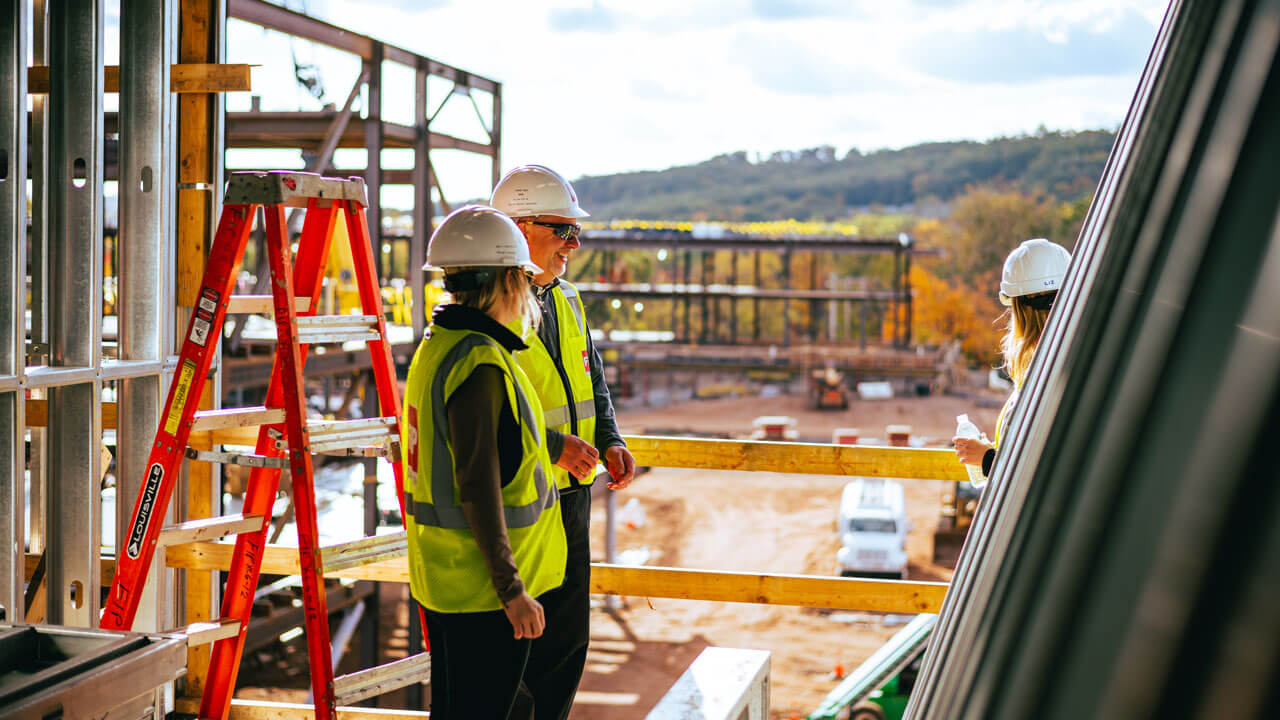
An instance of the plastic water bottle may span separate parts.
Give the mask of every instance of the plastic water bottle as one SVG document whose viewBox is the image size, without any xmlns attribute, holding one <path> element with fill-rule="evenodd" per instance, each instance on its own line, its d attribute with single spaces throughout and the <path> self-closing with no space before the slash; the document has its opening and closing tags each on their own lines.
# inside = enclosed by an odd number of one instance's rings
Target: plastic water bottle
<svg viewBox="0 0 1280 720">
<path fill-rule="evenodd" d="M 955 435 L 958 437 L 979 440 L 983 438 L 980 430 L 969 418 L 967 414 L 957 415 L 957 425 Z M 984 476 L 980 465 L 965 464 L 970 483 L 976 488 L 982 488 L 988 479 Z"/>
</svg>

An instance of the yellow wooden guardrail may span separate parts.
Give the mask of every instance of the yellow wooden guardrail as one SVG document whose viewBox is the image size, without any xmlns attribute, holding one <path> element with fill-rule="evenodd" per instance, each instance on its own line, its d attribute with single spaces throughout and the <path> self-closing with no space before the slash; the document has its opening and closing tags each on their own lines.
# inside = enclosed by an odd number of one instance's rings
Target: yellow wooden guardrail
<svg viewBox="0 0 1280 720">
<path fill-rule="evenodd" d="M 592 592 L 630 596 L 785 605 L 905 613 L 938 612 L 947 587 L 946 583 L 856 579 L 818 576 L 728 572 L 652 567 L 627 567 L 595 563 L 592 574 Z M 625 438 L 638 464 L 653 467 L 950 480 L 965 480 L 966 476 L 951 450 L 639 436 Z M 198 570 L 227 570 L 231 564 L 232 546 L 226 543 L 194 543 L 166 548 L 166 562 L 170 567 Z M 333 572 L 332 577 L 398 582 L 408 582 L 407 559 L 402 558 Z M 295 574 L 299 571 L 296 548 L 267 547 L 261 571 L 271 574 Z M 211 443 L 252 443 L 257 430 L 235 428 L 205 433 Z"/>
</svg>

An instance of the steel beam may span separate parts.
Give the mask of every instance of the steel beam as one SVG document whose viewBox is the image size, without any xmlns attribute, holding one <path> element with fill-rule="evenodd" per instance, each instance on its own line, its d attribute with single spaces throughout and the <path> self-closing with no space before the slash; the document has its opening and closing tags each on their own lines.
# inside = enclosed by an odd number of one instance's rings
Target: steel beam
<svg viewBox="0 0 1280 720">
<path fill-rule="evenodd" d="M 428 94 L 428 73 L 421 65 L 415 71 L 415 123 L 417 135 L 414 148 L 415 163 L 411 172 L 414 189 L 413 227 L 409 250 L 409 266 L 407 270 L 411 292 L 412 325 L 414 330 L 413 339 L 417 343 L 424 337 L 426 312 L 425 301 L 425 271 L 421 270 L 425 262 L 425 251 L 430 233 L 433 207 L 431 193 L 431 136 L 427 114 Z"/>
<path fill-rule="evenodd" d="M 366 60 L 372 60 L 375 52 L 374 47 L 378 42 L 370 37 L 354 33 L 348 30 L 262 0 L 228 0 L 227 5 L 228 16 L 310 40 L 352 53 Z M 496 94 L 501 86 L 494 81 L 427 58 L 421 58 L 428 61 L 427 70 L 430 74 L 456 82 L 464 77 L 467 86 Z M 386 45 L 383 56 L 388 60 L 415 67 L 420 56 L 397 46 Z"/>
<path fill-rule="evenodd" d="M 102 299 L 102 178 L 103 18 L 101 4 L 92 0 L 69 0 L 50 4 L 49 62 L 51 70 L 49 158 L 50 330 L 50 366 L 94 367 L 100 360 Z M 100 451 L 101 447 L 100 382 L 96 379 L 52 388 L 49 399 L 49 468 L 47 506 L 48 622 L 55 624 L 92 627 L 98 620 L 100 576 Z"/>
<path fill-rule="evenodd" d="M 25 362 L 25 251 L 26 241 L 25 200 L 26 142 L 25 81 L 27 20 L 25 0 L 0 0 L 0 262 L 5 266 L 0 269 L 0 376 L 21 376 Z M 25 542 L 24 433 L 24 403 L 17 388 L 0 393 L 0 542 L 8 545 L 0 551 L 0 606 L 8 620 L 21 619 L 23 612 L 23 555 Z"/>
<path fill-rule="evenodd" d="M 169 155 L 173 148 L 175 107 L 169 91 L 169 72 L 174 56 L 174 13 L 172 0 L 123 0 L 121 8 L 120 125 L 120 264 L 120 288 L 117 305 L 121 361 L 159 363 L 163 358 L 169 287 L 165 281 L 170 262 L 167 250 L 172 222 L 172 183 L 164 182 Z M 118 387 L 116 539 L 127 537 L 134 501 L 140 492 L 149 450 L 161 413 L 163 377 L 158 372 L 120 380 Z M 158 579 L 162 577 L 162 563 L 156 561 L 150 571 L 133 629 L 152 632 L 175 624 L 172 618 L 162 614 Z"/>
</svg>

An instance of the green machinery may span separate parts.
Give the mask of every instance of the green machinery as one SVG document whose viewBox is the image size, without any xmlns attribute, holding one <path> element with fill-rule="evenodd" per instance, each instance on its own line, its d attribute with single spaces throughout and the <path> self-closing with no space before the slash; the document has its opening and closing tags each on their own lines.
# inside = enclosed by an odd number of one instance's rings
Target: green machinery
<svg viewBox="0 0 1280 720">
<path fill-rule="evenodd" d="M 914 618 L 832 690 L 819 707 L 807 716 L 807 720 L 900 720 L 903 716 L 928 639 L 937 621 L 937 615 L 921 614 Z"/>
</svg>

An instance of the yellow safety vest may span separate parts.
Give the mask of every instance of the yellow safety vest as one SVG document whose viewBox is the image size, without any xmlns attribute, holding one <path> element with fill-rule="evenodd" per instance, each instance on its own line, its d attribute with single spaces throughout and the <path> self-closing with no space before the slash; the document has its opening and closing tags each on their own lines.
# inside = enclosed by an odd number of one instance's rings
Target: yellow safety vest
<svg viewBox="0 0 1280 720">
<path fill-rule="evenodd" d="M 562 584 L 566 561 L 566 544 L 556 488 L 548 481 L 551 465 L 543 441 L 545 433 L 541 405 L 528 380 L 510 353 L 486 334 L 468 330 L 453 330 L 434 326 L 430 338 L 417 348 L 408 375 L 402 437 L 406 497 L 410 582 L 413 598 L 429 609 L 439 612 L 482 612 L 502 608 L 481 553 L 459 503 L 446 408 L 449 398 L 480 364 L 493 365 L 503 372 L 509 403 L 516 414 L 521 430 L 522 456 L 515 477 L 501 492 L 507 530 L 515 562 L 528 593 L 535 597 Z"/>
<path fill-rule="evenodd" d="M 549 291 L 557 321 L 563 376 L 540 338 L 535 334 L 528 340 L 529 348 L 516 354 L 517 360 L 528 376 L 542 405 L 546 427 L 567 434 L 573 434 L 593 445 L 595 441 L 595 398 L 590 373 L 585 312 L 577 288 L 562 279 L 559 284 Z M 573 485 L 568 471 L 553 465 L 552 472 L 558 488 L 565 489 Z M 581 479 L 579 485 L 591 485 L 596 475 L 593 471 L 590 477 Z M 576 431 L 572 421 L 576 415 Z"/>
<path fill-rule="evenodd" d="M 993 447 L 998 447 L 1003 433 L 1004 428 L 1007 423 L 1009 413 L 1011 412 L 1019 397 L 1021 387 L 1015 387 L 1015 388 L 1004 404 L 998 416 L 995 431 L 995 435 Z"/>
</svg>

